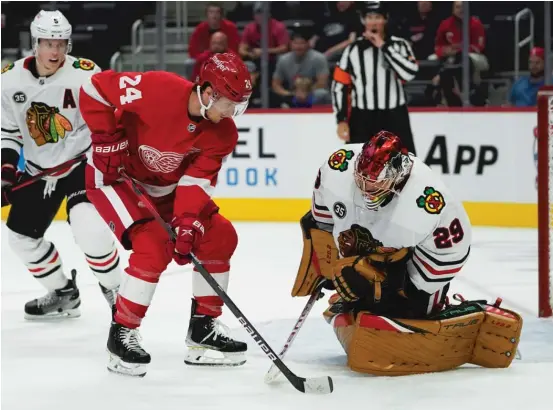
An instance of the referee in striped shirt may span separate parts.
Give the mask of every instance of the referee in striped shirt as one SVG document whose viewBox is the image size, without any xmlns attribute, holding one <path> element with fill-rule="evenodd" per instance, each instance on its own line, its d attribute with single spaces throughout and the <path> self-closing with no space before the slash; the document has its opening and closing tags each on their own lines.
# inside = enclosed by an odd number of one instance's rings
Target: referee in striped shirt
<svg viewBox="0 0 553 410">
<path fill-rule="evenodd" d="M 416 154 L 410 124 L 403 83 L 414 78 L 418 70 L 418 65 L 410 45 L 405 39 L 386 35 L 385 28 L 387 21 L 387 15 L 384 4 L 377 1 L 363 2 L 362 18 L 366 31 L 344 50 L 341 58 L 334 71 L 332 87 L 332 101 L 338 124 L 337 131 L 339 138 L 350 143 L 362 143 L 381 130 L 386 130 L 397 134 L 409 151 Z"/>
</svg>

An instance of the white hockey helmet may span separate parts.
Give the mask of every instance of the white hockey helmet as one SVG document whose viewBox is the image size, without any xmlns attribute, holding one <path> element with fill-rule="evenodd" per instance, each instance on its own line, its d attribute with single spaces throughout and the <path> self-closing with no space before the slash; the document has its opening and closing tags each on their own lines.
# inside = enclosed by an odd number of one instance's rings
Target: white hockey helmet
<svg viewBox="0 0 553 410">
<path fill-rule="evenodd" d="M 31 24 L 30 30 L 31 30 L 32 43 L 33 51 L 35 51 L 38 44 L 38 39 L 58 39 L 67 40 L 68 42 L 66 53 L 70 53 L 72 45 L 71 37 L 72 33 L 72 26 L 64 15 L 59 11 L 47 11 L 41 10 L 35 17 Z"/>
</svg>

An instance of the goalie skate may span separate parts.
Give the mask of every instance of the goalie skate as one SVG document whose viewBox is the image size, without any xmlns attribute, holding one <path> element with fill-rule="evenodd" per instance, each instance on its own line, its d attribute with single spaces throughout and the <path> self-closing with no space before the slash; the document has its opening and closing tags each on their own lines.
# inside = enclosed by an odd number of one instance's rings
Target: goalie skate
<svg viewBox="0 0 553 410">
<path fill-rule="evenodd" d="M 72 270 L 72 277 L 64 288 L 58 289 L 48 293 L 44 296 L 33 300 L 25 304 L 25 319 L 29 320 L 42 321 L 57 320 L 69 318 L 75 318 L 80 316 L 80 312 L 79 307 L 81 302 L 80 299 L 79 291 L 76 285 L 76 271 Z"/>
<path fill-rule="evenodd" d="M 247 347 L 246 343 L 229 338 L 226 334 L 228 329 L 212 316 L 194 314 L 196 305 L 194 300 L 191 305 L 193 314 L 190 322 L 186 342 L 188 349 L 184 362 L 189 365 L 204 366 L 238 366 L 246 363 L 246 355 Z"/>
</svg>

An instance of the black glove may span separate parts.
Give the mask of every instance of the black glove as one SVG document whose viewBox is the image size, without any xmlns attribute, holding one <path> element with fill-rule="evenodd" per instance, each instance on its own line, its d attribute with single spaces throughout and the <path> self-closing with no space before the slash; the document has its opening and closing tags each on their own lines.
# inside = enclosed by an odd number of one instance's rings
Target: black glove
<svg viewBox="0 0 553 410">
<path fill-rule="evenodd" d="M 17 169 L 17 164 L 19 160 L 19 154 L 11 149 L 3 149 L 2 152 L 1 179 L 1 206 L 3 207 L 10 204 L 9 197 L 11 193 L 11 187 L 17 183 L 19 177 L 19 173 Z"/>
<path fill-rule="evenodd" d="M 372 283 L 370 282 L 356 271 L 352 266 L 347 266 L 340 271 L 335 273 L 332 282 L 337 292 L 345 302 L 354 302 L 361 298 L 366 298 L 370 300 L 374 299 L 374 292 Z"/>
<path fill-rule="evenodd" d="M 10 187 L 16 183 L 17 181 L 17 168 L 11 164 L 6 163 L 2 165 L 1 170 L 1 184 L 2 188 L 6 187 Z"/>
<path fill-rule="evenodd" d="M 361 299 L 371 301 L 378 303 L 382 297 L 382 285 L 386 278 L 385 274 L 374 267 L 363 257 L 358 256 L 340 259 L 335 265 L 333 271 L 332 283 L 340 296 L 347 302 L 354 302 Z"/>
</svg>

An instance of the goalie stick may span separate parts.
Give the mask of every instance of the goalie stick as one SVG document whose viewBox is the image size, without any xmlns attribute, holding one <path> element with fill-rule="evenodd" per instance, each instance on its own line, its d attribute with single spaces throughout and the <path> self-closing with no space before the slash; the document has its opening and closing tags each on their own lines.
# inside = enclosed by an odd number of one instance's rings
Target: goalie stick
<svg viewBox="0 0 553 410">
<path fill-rule="evenodd" d="M 201 275 L 217 294 L 254 340 L 264 352 L 297 390 L 304 393 L 327 394 L 333 392 L 333 380 L 328 376 L 313 378 L 305 378 L 295 375 L 282 361 L 231 299 L 218 283 L 206 269 L 192 252 L 190 255 L 192 262 Z M 138 198 L 149 211 L 157 222 L 161 224 L 172 239 L 176 240 L 176 235 L 172 229 L 161 217 L 155 208 L 144 193 L 139 188 L 135 181 L 131 178 L 122 170 L 121 174 L 124 180 L 133 190 L 136 194 Z"/>
<path fill-rule="evenodd" d="M 325 281 L 323 280 L 315 289 L 307 302 L 298 319 L 290 335 L 284 345 L 278 357 L 282 360 L 295 339 L 305 320 L 315 304 L 324 294 L 322 291 Z M 281 372 L 275 364 L 272 364 L 264 378 L 265 383 L 269 384 L 275 381 Z"/>
</svg>

